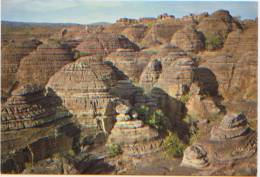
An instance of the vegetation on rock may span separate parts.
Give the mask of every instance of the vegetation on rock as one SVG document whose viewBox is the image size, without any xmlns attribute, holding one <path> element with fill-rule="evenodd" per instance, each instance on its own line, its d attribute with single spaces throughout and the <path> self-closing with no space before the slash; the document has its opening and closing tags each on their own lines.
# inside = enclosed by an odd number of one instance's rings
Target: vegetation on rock
<svg viewBox="0 0 260 177">
<path fill-rule="evenodd" d="M 122 150 L 120 145 L 116 144 L 112 144 L 108 146 L 107 149 L 107 153 L 109 157 L 114 157 L 119 155 L 122 154 L 123 151 Z"/>
<path fill-rule="evenodd" d="M 169 135 L 165 138 L 163 142 L 163 146 L 165 150 L 166 153 L 171 156 L 177 157 L 181 157 L 183 154 L 184 149 L 185 151 L 186 146 L 179 138 L 176 133 L 170 132 L 169 131 Z"/>
</svg>

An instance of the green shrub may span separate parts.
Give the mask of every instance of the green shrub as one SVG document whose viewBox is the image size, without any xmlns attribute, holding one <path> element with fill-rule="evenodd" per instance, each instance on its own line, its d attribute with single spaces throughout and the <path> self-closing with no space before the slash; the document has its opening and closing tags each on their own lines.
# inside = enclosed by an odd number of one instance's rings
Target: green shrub
<svg viewBox="0 0 260 177">
<path fill-rule="evenodd" d="M 162 130 L 166 125 L 166 122 L 167 118 L 162 111 L 163 110 L 158 109 L 154 111 L 150 110 L 150 108 L 148 106 L 144 105 L 141 106 L 136 108 L 136 112 L 138 113 L 140 118 L 144 121 L 144 123 L 158 130 Z"/>
<path fill-rule="evenodd" d="M 120 146 L 121 145 L 115 144 L 113 144 L 107 147 L 107 153 L 109 157 L 114 157 L 118 155 L 122 154 L 122 150 Z"/>
<path fill-rule="evenodd" d="M 206 48 L 212 50 L 220 48 L 223 46 L 223 41 L 221 36 L 219 35 L 206 35 Z"/>
<path fill-rule="evenodd" d="M 190 98 L 190 94 L 188 92 L 187 94 L 181 95 L 180 100 L 182 103 L 187 103 L 188 102 Z"/>
<path fill-rule="evenodd" d="M 164 147 L 166 153 L 171 156 L 177 157 L 181 157 L 183 154 L 184 149 L 185 151 L 186 145 L 183 143 L 182 142 L 177 135 L 177 134 L 170 132 L 168 136 L 164 139 L 163 143 L 163 147 Z"/>
</svg>

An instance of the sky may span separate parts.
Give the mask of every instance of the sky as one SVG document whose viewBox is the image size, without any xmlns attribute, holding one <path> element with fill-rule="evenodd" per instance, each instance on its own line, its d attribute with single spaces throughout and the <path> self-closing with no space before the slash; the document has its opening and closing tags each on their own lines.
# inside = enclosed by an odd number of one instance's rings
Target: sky
<svg viewBox="0 0 260 177">
<path fill-rule="evenodd" d="M 112 1 L 104 0 L 98 0 L 94 1 L 86 0 L 2 0 L 1 5 L 1 19 L 10 21 L 33 22 L 63 23 L 74 23 L 87 24 L 97 22 L 114 22 L 118 19 L 124 17 L 130 18 L 151 17 L 157 17 L 159 14 L 166 13 L 173 15 L 176 17 L 181 17 L 193 13 L 195 14 L 205 12 L 211 13 L 219 9 L 229 10 L 232 16 L 239 16 L 243 19 L 254 19 L 257 15 L 257 2 L 251 1 L 241 1 L 243 2 L 235 1 L 144 1 L 138 0 L 134 1 L 116 0 Z"/>
</svg>

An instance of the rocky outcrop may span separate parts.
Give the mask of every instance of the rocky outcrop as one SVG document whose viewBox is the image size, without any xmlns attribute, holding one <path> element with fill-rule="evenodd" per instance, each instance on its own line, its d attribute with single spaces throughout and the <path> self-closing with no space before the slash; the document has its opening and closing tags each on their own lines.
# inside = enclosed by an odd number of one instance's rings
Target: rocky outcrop
<svg viewBox="0 0 260 177">
<path fill-rule="evenodd" d="M 109 61 L 113 63 L 113 65 L 125 74 L 130 80 L 134 82 L 138 82 L 141 74 L 143 70 L 148 63 L 150 59 L 150 56 L 142 52 L 137 52 L 130 49 L 118 49 L 116 52 L 112 53 L 104 59 L 106 60 L 104 61 Z"/>
<path fill-rule="evenodd" d="M 148 125 L 144 125 L 142 121 L 137 119 L 139 115 L 135 114 L 131 114 L 130 112 L 131 108 L 130 104 L 126 101 L 117 104 L 116 110 L 118 114 L 116 117 L 117 122 L 116 122 L 114 127 L 109 136 L 107 143 L 107 145 L 112 144 L 116 144 L 121 145 L 123 150 L 124 154 L 130 156 L 137 157 L 155 152 L 159 150 L 160 148 L 161 142 L 159 139 L 159 135 L 157 131 L 153 129 L 151 129 Z"/>
<path fill-rule="evenodd" d="M 120 48 L 129 49 L 134 49 L 132 50 L 137 51 L 139 50 L 138 46 L 130 41 L 129 40 L 129 39 L 122 35 L 120 35 L 109 33 L 93 33 L 95 34 L 90 34 L 78 45 L 76 49 L 81 52 L 81 55 L 94 55 L 105 56 L 111 53 L 111 52 L 115 52 L 116 50 Z"/>
<path fill-rule="evenodd" d="M 250 133 L 250 129 L 246 118 L 243 114 L 239 114 L 239 115 L 232 113 L 228 113 L 223 119 L 219 126 L 215 127 L 213 127 L 211 133 L 211 137 L 210 139 L 214 141 L 223 141 L 227 139 L 231 139 L 234 138 L 248 134 L 249 131 Z"/>
<path fill-rule="evenodd" d="M 73 53 L 67 48 L 65 48 L 57 42 L 53 41 L 47 41 L 47 42 L 39 46 L 36 50 L 26 57 L 20 62 L 20 66 L 18 71 L 17 74 L 17 79 L 20 85 L 31 83 L 39 84 L 45 86 L 47 83 L 50 77 L 56 72 L 63 66 L 73 61 Z"/>
<path fill-rule="evenodd" d="M 202 34 L 198 32 L 191 26 L 186 26 L 185 28 L 180 30 L 175 33 L 174 34 L 171 40 L 171 44 L 175 45 L 187 52 L 197 52 L 204 48 L 204 39 L 203 34 Z"/>
<path fill-rule="evenodd" d="M 207 167 L 209 165 L 209 161 L 208 159 L 206 150 L 200 145 L 199 144 L 195 144 L 185 149 L 183 159 L 181 163 L 181 166 L 190 167 L 199 169 Z"/>
<path fill-rule="evenodd" d="M 149 92 L 157 82 L 162 71 L 162 69 L 161 62 L 157 60 L 153 60 L 151 61 L 150 61 L 142 73 L 140 77 L 140 79 L 139 83 L 146 92 Z"/>
<path fill-rule="evenodd" d="M 7 45 L 3 48 L 2 49 L 1 70 L 2 78 L 1 76 L 1 81 L 2 87 L 1 85 L 2 91 L 2 95 L 5 94 L 10 97 L 10 94 L 13 88 L 16 84 L 16 74 L 20 65 L 21 60 L 26 56 L 30 54 L 31 52 L 35 50 L 40 43 L 40 41 L 32 39 L 33 40 L 28 40 L 16 42 L 15 41 Z"/>
<path fill-rule="evenodd" d="M 94 135 L 101 131 L 105 133 L 109 132 L 112 127 L 113 120 L 111 116 L 113 115 L 113 110 L 112 103 L 115 97 L 109 93 L 110 86 L 114 85 L 116 78 L 114 71 L 107 65 L 102 62 L 100 58 L 94 57 L 83 57 L 74 62 L 69 64 L 65 66 L 50 79 L 47 85 L 47 88 L 60 97 L 64 106 L 72 113 L 82 128 L 82 134 Z"/>
</svg>

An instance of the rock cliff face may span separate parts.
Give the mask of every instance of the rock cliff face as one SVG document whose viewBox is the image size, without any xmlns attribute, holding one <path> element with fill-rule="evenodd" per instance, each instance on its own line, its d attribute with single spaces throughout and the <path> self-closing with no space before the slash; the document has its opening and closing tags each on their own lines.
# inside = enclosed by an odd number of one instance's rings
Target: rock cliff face
<svg viewBox="0 0 260 177">
<path fill-rule="evenodd" d="M 43 87 L 36 85 L 24 85 L 13 91 L 12 95 L 4 105 L 1 111 L 2 115 L 1 120 L 1 142 L 2 146 L 1 151 L 1 156 L 2 160 L 1 163 L 2 170 L 8 172 L 12 171 L 15 172 L 21 172 L 21 170 L 25 168 L 25 163 L 33 163 L 50 156 L 56 152 L 64 152 L 74 147 L 74 140 L 77 136 L 78 131 L 77 130 L 70 121 L 71 114 L 57 101 L 54 100 L 45 95 L 45 91 Z"/>
<path fill-rule="evenodd" d="M 111 68 L 103 63 L 99 58 L 95 57 L 83 57 L 74 62 L 69 64 L 65 66 L 50 79 L 47 85 L 47 88 L 60 97 L 64 106 L 72 113 L 82 128 L 82 132 L 86 131 L 86 135 L 94 135 L 103 130 L 106 133 L 110 131 L 113 120 L 111 117 L 113 114 L 112 103 L 115 97 L 109 93 L 109 88 L 115 83 L 116 79 L 115 74 Z"/>
<path fill-rule="evenodd" d="M 17 73 L 17 79 L 20 85 L 31 83 L 39 84 L 44 86 L 48 82 L 49 78 L 63 66 L 73 61 L 73 54 L 70 50 L 70 49 L 65 48 L 57 42 L 51 41 L 47 41 L 47 42 L 39 46 L 36 50 L 26 57 L 20 62 L 20 66 Z"/>
<path fill-rule="evenodd" d="M 132 49 L 136 51 L 139 50 L 139 47 L 135 44 L 130 41 L 129 40 L 129 39 L 122 35 L 115 34 L 111 33 L 93 33 L 95 34 L 90 34 L 78 45 L 76 49 L 80 51 L 82 55 L 96 55 L 105 56 L 111 53 L 111 52 L 115 52 L 118 48 Z"/>
<path fill-rule="evenodd" d="M 30 54 L 31 52 L 35 50 L 40 43 L 40 41 L 36 40 L 26 40 L 24 41 L 14 42 L 9 44 L 3 48 L 2 49 L 2 56 L 1 65 L 2 75 L 1 79 L 2 89 L 2 97 L 6 95 L 6 96 L 10 95 L 10 93 L 15 85 L 16 81 L 16 74 L 20 65 L 21 60 L 26 56 Z"/>
</svg>

